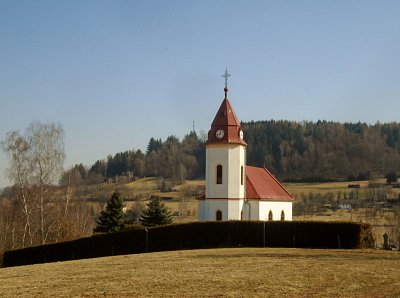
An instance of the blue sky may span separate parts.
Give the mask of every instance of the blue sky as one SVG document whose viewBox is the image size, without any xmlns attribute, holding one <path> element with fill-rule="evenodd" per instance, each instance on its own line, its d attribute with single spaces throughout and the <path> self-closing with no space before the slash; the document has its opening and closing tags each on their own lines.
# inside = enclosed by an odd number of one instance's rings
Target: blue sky
<svg viewBox="0 0 400 298">
<path fill-rule="evenodd" d="M 400 99 L 400 1 L 288 1 L 188 1 L 89 1 L 33 1 L 1 0 L 0 5 L 0 139 L 4 141 L 7 131 L 23 130 L 33 121 L 61 123 L 65 131 L 66 168 L 81 162 L 88 165 L 111 154 L 131 149 L 145 149 L 150 137 L 165 139 L 171 133 L 181 138 L 191 130 L 193 120 L 197 131 L 207 131 L 223 97 L 224 80 L 221 76 L 227 67 L 232 76 L 229 81 L 229 98 L 240 120 L 244 121 L 274 119 L 303 120 L 360 121 L 369 123 L 399 121 Z M 8 184 L 3 174 L 8 162 L 5 154 L 0 152 L 0 188 Z"/>
</svg>

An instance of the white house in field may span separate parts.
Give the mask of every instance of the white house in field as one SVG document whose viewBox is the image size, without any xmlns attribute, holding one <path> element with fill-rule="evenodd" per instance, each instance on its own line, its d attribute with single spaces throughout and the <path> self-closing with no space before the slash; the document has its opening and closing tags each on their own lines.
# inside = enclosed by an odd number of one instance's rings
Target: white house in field
<svg viewBox="0 0 400 298">
<path fill-rule="evenodd" d="M 198 199 L 198 221 L 233 220 L 292 220 L 292 207 L 293 197 L 266 168 L 246 166 L 246 151 L 247 145 L 243 138 L 243 131 L 227 97 L 228 90 L 225 86 L 225 97 L 211 125 L 206 146 L 206 194 Z M 226 71 L 225 79 L 229 76 Z"/>
</svg>

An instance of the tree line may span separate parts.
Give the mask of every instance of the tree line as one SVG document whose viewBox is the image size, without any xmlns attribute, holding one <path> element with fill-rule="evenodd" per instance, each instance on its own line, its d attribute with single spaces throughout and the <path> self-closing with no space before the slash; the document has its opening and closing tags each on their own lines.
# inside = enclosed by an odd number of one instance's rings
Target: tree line
<svg viewBox="0 0 400 298">
<path fill-rule="evenodd" d="M 205 138 L 199 138 L 196 132 L 192 131 L 184 137 L 181 142 L 176 136 L 170 136 L 165 140 L 151 138 L 148 144 L 146 152 L 139 150 L 130 150 L 118 153 L 113 156 L 109 155 L 106 159 L 98 160 L 88 168 L 81 164 L 76 165 L 71 171 L 77 171 L 82 179 L 82 183 L 92 184 L 104 182 L 108 179 L 119 177 L 127 177 L 128 181 L 133 178 L 152 177 L 163 177 L 178 183 L 188 179 L 204 178 L 205 166 Z M 64 181 L 68 171 L 61 180 Z"/>
<path fill-rule="evenodd" d="M 400 168 L 400 123 L 377 123 L 373 125 L 364 123 L 344 123 L 321 121 L 314 122 L 306 121 L 300 122 L 281 120 L 242 122 L 244 138 L 248 145 L 247 150 L 247 164 L 267 168 L 280 179 L 287 181 L 323 181 L 346 180 L 364 180 L 373 177 L 381 177 L 390 172 L 398 172 Z M 132 176 L 137 177 L 156 176 L 174 180 L 178 182 L 185 179 L 204 178 L 205 168 L 205 136 L 198 137 L 195 132 L 191 132 L 180 141 L 176 136 L 170 136 L 165 140 L 151 138 L 148 144 L 146 152 L 139 150 L 131 150 L 108 156 L 107 159 L 97 161 L 87 169 L 82 165 L 76 166 L 88 183 L 96 183 L 120 176 Z"/>
<path fill-rule="evenodd" d="M 245 123 L 243 128 L 247 135 L 248 149 L 248 163 L 260 166 L 264 165 L 280 178 L 286 180 L 364 180 L 373 177 L 381 177 L 392 171 L 398 171 L 400 164 L 400 123 L 378 123 L 371 125 L 364 123 L 343 123 L 322 121 L 314 122 L 277 121 L 271 120 Z"/>
</svg>

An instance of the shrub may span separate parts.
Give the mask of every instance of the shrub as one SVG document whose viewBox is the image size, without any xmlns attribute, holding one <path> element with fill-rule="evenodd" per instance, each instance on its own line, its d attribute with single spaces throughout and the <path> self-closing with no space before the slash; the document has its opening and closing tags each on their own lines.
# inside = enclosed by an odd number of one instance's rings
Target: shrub
<svg viewBox="0 0 400 298">
<path fill-rule="evenodd" d="M 291 222 L 233 221 L 226 222 L 199 222 L 184 224 L 174 224 L 149 228 L 134 226 L 123 232 L 106 234 L 98 234 L 93 236 L 72 241 L 28 248 L 4 252 L 4 267 L 49 262 L 127 254 L 187 249 L 195 249 L 229 247 L 287 247 L 310 248 L 343 248 L 347 249 L 360 248 L 370 248 L 375 246 L 370 226 L 366 224 L 347 222 L 303 222 L 299 221 Z"/>
</svg>

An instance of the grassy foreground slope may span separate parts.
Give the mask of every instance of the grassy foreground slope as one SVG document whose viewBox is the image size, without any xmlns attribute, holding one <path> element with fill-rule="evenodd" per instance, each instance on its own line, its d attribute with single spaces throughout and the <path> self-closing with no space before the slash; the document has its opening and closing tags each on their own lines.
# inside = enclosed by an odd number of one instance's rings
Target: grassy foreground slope
<svg viewBox="0 0 400 298">
<path fill-rule="evenodd" d="M 117 297 L 159 297 L 163 296 L 186 297 L 279 297 L 284 296 L 307 297 L 400 297 L 400 253 L 371 250 L 328 250 L 239 248 L 241 249 L 218 249 L 168 252 L 120 256 L 7 268 L 0 269 L 0 296 L 9 297 L 102 297 L 106 296 Z"/>
</svg>

